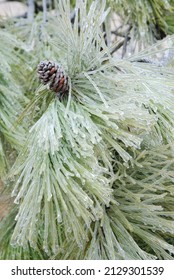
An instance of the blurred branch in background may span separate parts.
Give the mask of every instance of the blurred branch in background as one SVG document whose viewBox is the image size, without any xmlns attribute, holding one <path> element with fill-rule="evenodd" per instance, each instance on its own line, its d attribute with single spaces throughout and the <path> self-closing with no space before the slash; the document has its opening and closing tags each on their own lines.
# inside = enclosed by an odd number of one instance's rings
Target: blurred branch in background
<svg viewBox="0 0 174 280">
<path fill-rule="evenodd" d="M 34 0 L 28 0 L 28 19 L 31 23 L 34 19 L 34 17 L 35 7 Z"/>
<path fill-rule="evenodd" d="M 159 0 L 161 1 L 151 0 L 131 1 L 127 0 L 123 1 L 117 0 L 113 1 L 111 0 L 107 0 L 107 5 L 111 7 L 110 20 L 110 26 L 104 22 L 103 27 L 103 31 L 106 35 L 106 39 L 111 38 L 107 43 L 115 45 L 116 41 L 120 41 L 120 37 L 124 38 L 124 43 L 120 45 L 120 50 L 118 51 L 118 43 L 117 46 L 116 51 L 113 52 L 116 56 L 121 58 L 129 56 L 142 50 L 152 44 L 165 37 L 169 34 L 173 34 L 174 28 L 174 23 L 173 19 L 174 15 L 174 0 Z M 40 12 L 43 12 L 43 23 L 47 21 L 49 11 L 53 10 L 55 7 L 55 0 L 36 0 L 9 1 L 1 0 L 0 3 L 0 17 L 4 18 L 25 17 L 27 16 L 30 22 L 33 22 L 34 16 Z M 74 13 L 75 1 L 71 0 L 71 4 L 72 16 Z M 92 0 L 87 1 L 88 9 L 92 1 Z M 105 26 L 107 26 L 107 30 L 105 30 Z"/>
<path fill-rule="evenodd" d="M 46 23 L 47 15 L 47 0 L 42 0 L 43 5 L 42 3 L 43 7 L 43 23 Z"/>
</svg>

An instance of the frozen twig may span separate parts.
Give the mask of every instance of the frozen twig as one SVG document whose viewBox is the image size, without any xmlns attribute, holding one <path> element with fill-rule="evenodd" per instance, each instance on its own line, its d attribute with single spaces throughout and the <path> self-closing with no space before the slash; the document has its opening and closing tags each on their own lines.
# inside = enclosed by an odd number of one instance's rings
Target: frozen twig
<svg viewBox="0 0 174 280">
<path fill-rule="evenodd" d="M 129 36 L 131 28 L 133 27 L 131 26 L 130 25 L 125 35 L 125 38 L 123 46 L 122 55 L 122 59 L 126 53 L 127 45 L 128 41 L 130 40 L 130 36 Z"/>
<path fill-rule="evenodd" d="M 34 0 L 28 0 L 28 19 L 31 23 L 33 21 L 34 17 Z"/>
<path fill-rule="evenodd" d="M 47 0 L 42 0 L 43 8 L 43 23 L 46 23 L 47 17 Z"/>
</svg>

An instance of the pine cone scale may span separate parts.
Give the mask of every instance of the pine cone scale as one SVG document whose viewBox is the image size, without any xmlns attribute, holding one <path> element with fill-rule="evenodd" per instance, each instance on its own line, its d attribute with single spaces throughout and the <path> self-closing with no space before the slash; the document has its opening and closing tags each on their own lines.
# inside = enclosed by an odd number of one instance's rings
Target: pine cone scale
<svg viewBox="0 0 174 280">
<path fill-rule="evenodd" d="M 61 66 L 53 62 L 49 61 L 41 61 L 39 65 L 38 66 L 38 73 L 40 81 L 44 84 L 44 85 L 49 84 L 49 88 L 57 94 L 57 95 L 62 96 L 66 93 L 67 93 L 69 88 L 68 81 L 68 77 L 65 73 Z"/>
</svg>

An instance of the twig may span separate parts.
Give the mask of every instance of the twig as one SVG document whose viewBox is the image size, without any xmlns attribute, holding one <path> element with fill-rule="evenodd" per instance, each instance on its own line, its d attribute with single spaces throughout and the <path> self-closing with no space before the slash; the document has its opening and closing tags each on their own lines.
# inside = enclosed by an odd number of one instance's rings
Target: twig
<svg viewBox="0 0 174 280">
<path fill-rule="evenodd" d="M 28 12 L 27 16 L 29 21 L 32 22 L 34 18 L 34 11 L 35 9 L 34 4 L 34 0 L 28 0 Z"/>
<path fill-rule="evenodd" d="M 111 55 L 123 46 L 124 42 L 124 40 L 120 42 L 115 46 L 116 47 L 112 49 L 110 53 Z"/>
<path fill-rule="evenodd" d="M 123 26 L 124 25 L 120 25 L 120 26 L 116 28 L 115 33 L 118 33 L 118 30 L 122 28 Z"/>
<path fill-rule="evenodd" d="M 75 9 L 71 12 L 70 17 L 71 23 L 74 24 L 76 15 Z"/>
<path fill-rule="evenodd" d="M 47 20 L 47 0 L 42 0 L 43 10 L 43 23 L 45 24 Z"/>
<path fill-rule="evenodd" d="M 123 33 L 121 32 L 117 32 L 115 29 L 115 31 L 111 31 L 111 34 L 115 34 L 113 35 L 121 37 L 125 38 L 127 36 Z"/>
<path fill-rule="evenodd" d="M 125 38 L 123 46 L 122 54 L 122 58 L 123 58 L 126 52 L 127 46 L 127 44 L 130 39 L 130 38 L 129 34 L 132 27 L 131 25 L 130 25 L 125 35 Z"/>
</svg>

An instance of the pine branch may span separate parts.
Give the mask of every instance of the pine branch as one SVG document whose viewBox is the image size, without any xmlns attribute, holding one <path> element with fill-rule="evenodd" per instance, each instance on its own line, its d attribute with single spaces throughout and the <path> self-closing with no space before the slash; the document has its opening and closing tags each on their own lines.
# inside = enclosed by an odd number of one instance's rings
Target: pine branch
<svg viewBox="0 0 174 280">
<path fill-rule="evenodd" d="M 104 175 L 108 170 L 99 165 L 98 161 L 94 153 L 94 149 L 93 145 L 98 143 L 100 139 L 99 132 L 97 127 L 93 127 L 88 115 L 84 112 L 76 105 L 72 103 L 71 109 L 68 113 L 67 120 L 64 116 L 64 107 L 59 101 L 55 100 L 50 106 L 47 111 L 37 123 L 33 127 L 30 131 L 30 135 L 27 144 L 28 147 L 33 146 L 33 149 L 30 148 L 22 152 L 14 166 L 14 174 L 21 173 L 13 193 L 15 194 L 21 184 L 21 188 L 15 200 L 17 204 L 23 196 L 23 201 L 19 210 L 17 223 L 13 236 L 14 241 L 24 246 L 28 239 L 33 247 L 37 239 L 36 232 L 38 232 L 39 223 L 33 222 L 38 219 L 43 225 L 45 218 L 44 233 L 43 238 L 45 251 L 49 250 L 50 242 L 54 253 L 56 249 L 60 242 L 52 231 L 62 231 L 62 221 L 66 230 L 71 228 L 74 233 L 77 243 L 80 243 L 81 238 L 86 236 L 80 221 L 82 219 L 88 227 L 91 221 L 100 214 L 101 210 L 100 202 L 107 204 L 110 202 L 111 189 L 106 187 L 107 180 Z M 26 227 L 22 229 L 21 225 L 27 217 Z M 30 199 L 34 190 L 36 200 Z M 81 233 L 76 231 L 81 226 Z M 25 165 L 21 164 L 26 157 Z M 58 219 L 55 224 L 49 224 Z M 28 203 L 28 198 L 31 202 L 30 206 Z M 53 208 L 50 213 L 49 207 Z M 42 203 L 42 214 L 40 211 Z M 36 181 L 38 187 L 36 190 Z M 32 211 L 34 206 L 35 212 Z"/>
<path fill-rule="evenodd" d="M 130 59 L 118 60 L 112 57 L 101 30 L 101 26 L 109 11 L 105 9 L 105 2 L 94 1 L 88 10 L 83 1 L 78 1 L 75 11 L 74 24 L 71 23 L 71 10 L 69 1 L 58 1 L 57 18 L 51 17 L 39 32 L 42 21 L 42 15 L 37 17 L 31 32 L 28 26 L 25 32 L 31 36 L 27 43 L 37 42 L 27 48 L 31 59 L 30 64 L 33 77 L 25 84 L 26 88 L 29 83 L 33 93 L 27 94 L 30 100 L 21 120 L 20 130 L 26 123 L 25 114 L 34 113 L 28 124 L 29 131 L 26 135 L 26 140 L 11 171 L 11 179 L 15 179 L 13 194 L 18 205 L 12 218 L 7 218 L 6 222 L 9 226 L 11 219 L 15 219 L 8 233 L 8 243 L 3 239 L 1 244 L 1 256 L 19 258 L 24 254 L 24 258 L 31 258 L 82 259 L 173 259 L 174 249 L 172 239 L 174 235 L 173 222 L 173 151 L 174 127 L 173 109 L 174 105 L 173 90 L 173 69 L 155 64 L 138 62 L 138 58 L 150 57 L 157 53 L 159 44 Z M 50 60 L 61 64 L 71 83 L 64 98 L 58 99 L 54 89 L 60 89 L 60 79 L 54 81 L 54 88 L 45 85 L 37 88 L 36 67 L 41 60 Z M 19 31 L 19 36 L 24 39 L 24 33 Z M 172 49 L 173 37 L 170 38 Z M 9 250 L 8 254 L 3 253 Z"/>
<path fill-rule="evenodd" d="M 1 83 L 0 88 L 0 130 L 1 134 L 0 143 L 0 153 L 1 175 L 5 173 L 9 164 L 9 159 L 6 155 L 11 153 L 8 145 L 17 150 L 21 147 L 25 137 L 25 130 L 22 126 L 15 129 L 13 126 L 15 117 L 17 116 L 22 109 L 22 104 L 25 104 L 26 98 L 22 94 L 21 89 L 14 76 L 12 73 L 12 64 L 15 71 L 17 71 L 20 63 L 20 54 L 13 49 L 17 48 L 21 49 L 24 45 L 18 41 L 16 37 L 7 32 L 1 30 L 0 33 L 1 54 L 0 55 L 2 66 L 0 70 L 0 79 Z M 9 47 L 4 49 L 4 45 Z M 8 146 L 8 151 L 6 150 Z"/>
</svg>

